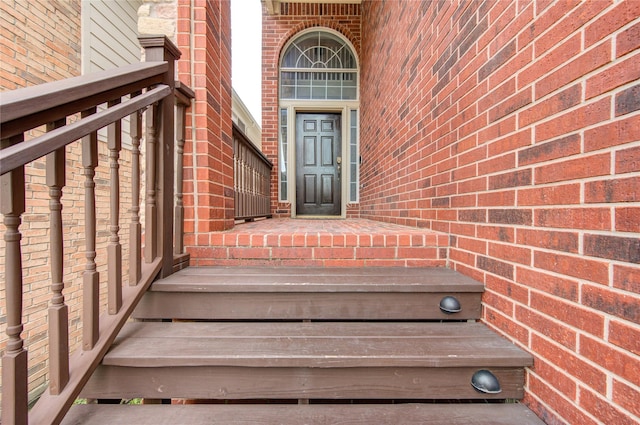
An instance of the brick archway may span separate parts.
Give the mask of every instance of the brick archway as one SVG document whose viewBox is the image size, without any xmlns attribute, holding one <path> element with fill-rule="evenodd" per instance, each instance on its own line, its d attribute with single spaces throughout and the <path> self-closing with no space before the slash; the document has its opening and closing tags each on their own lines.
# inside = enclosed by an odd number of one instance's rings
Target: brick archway
<svg viewBox="0 0 640 425">
<path fill-rule="evenodd" d="M 278 192 L 278 172 L 279 168 L 278 147 L 278 82 L 279 64 L 282 48 L 299 32 L 310 28 L 319 27 L 331 29 L 339 33 L 352 44 L 356 55 L 360 57 L 361 35 L 361 22 L 360 5 L 348 4 L 341 4 L 323 5 L 323 16 L 319 17 L 314 8 L 322 5 L 302 4 L 290 5 L 278 15 L 268 15 L 263 8 L 263 46 L 262 67 L 263 71 L 262 82 L 262 107 L 263 151 L 274 164 L 271 180 L 271 208 L 274 216 L 286 217 L 291 215 L 291 206 L 289 202 L 280 202 Z"/>
</svg>

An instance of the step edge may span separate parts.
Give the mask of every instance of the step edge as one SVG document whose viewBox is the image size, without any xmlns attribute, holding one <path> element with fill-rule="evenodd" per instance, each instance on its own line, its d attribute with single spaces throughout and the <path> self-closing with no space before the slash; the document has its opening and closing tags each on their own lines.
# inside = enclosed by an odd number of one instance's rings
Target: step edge
<svg viewBox="0 0 640 425">
<path fill-rule="evenodd" d="M 444 294 L 467 293 L 483 293 L 485 289 L 483 284 L 445 285 L 412 285 L 402 284 L 378 285 L 364 284 L 360 285 L 348 284 L 341 285 L 337 284 L 305 284 L 301 283 L 269 285 L 261 284 L 228 284 L 212 283 L 208 284 L 178 283 L 165 283 L 155 282 L 148 291 L 158 293 L 174 293 L 178 292 L 187 293 L 303 293 L 376 293 L 380 294 L 387 293 L 440 293 Z"/>
<path fill-rule="evenodd" d="M 141 405 L 137 406 L 119 405 L 77 405 L 72 407 L 68 416 L 63 420 L 62 425 L 85 423 L 87 416 L 96 420 L 90 424 L 100 425 L 109 423 L 111 411 L 127 409 L 140 409 L 149 420 L 147 423 L 161 424 L 170 412 L 187 422 L 197 424 L 212 423 L 210 419 L 224 415 L 228 418 L 250 421 L 261 420 L 260 416 L 267 416 L 264 420 L 271 420 L 275 417 L 285 419 L 289 417 L 293 420 L 312 420 L 311 424 L 324 423 L 328 420 L 343 419 L 347 415 L 353 414 L 359 418 L 372 418 L 381 419 L 380 411 L 390 414 L 389 421 L 395 424 L 405 416 L 413 415 L 406 419 L 415 420 L 423 417 L 433 425 L 439 424 L 433 421 L 433 417 L 443 417 L 441 424 L 446 424 L 451 422 L 451 409 L 455 409 L 454 414 L 464 421 L 471 420 L 468 425 L 500 422 L 509 423 L 505 416 L 516 416 L 517 423 L 524 425 L 545 425 L 528 407 L 521 403 L 504 403 L 484 404 L 479 402 L 464 404 L 438 404 L 416 403 L 390 404 L 321 404 L 299 405 L 226 405 L 220 404 L 200 405 Z M 419 415 L 417 419 L 414 415 Z"/>
</svg>

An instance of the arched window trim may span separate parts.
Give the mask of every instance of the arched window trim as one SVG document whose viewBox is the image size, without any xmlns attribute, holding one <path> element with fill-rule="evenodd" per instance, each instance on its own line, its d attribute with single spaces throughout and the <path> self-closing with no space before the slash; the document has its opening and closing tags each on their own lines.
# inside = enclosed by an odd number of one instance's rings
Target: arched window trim
<svg viewBox="0 0 640 425">
<path fill-rule="evenodd" d="M 312 27 L 296 33 L 285 45 L 281 51 L 281 55 L 279 61 L 280 69 L 310 69 L 306 68 L 284 67 L 282 63 L 290 47 L 299 40 L 311 33 L 325 33 L 336 38 L 342 42 L 344 47 L 348 47 L 355 61 L 355 68 L 334 68 L 339 69 L 359 70 L 359 59 L 356 53 L 356 50 L 352 43 L 344 35 L 337 31 L 327 27 Z"/>
<path fill-rule="evenodd" d="M 279 61 L 279 78 L 280 82 L 279 99 L 284 100 L 310 100 L 357 101 L 359 97 L 359 61 L 354 47 L 350 41 L 340 33 L 332 29 L 324 27 L 312 27 L 296 34 L 282 49 Z M 284 66 L 285 61 L 292 48 L 298 53 L 295 66 Z M 308 39 L 310 34 L 318 33 L 318 42 L 310 46 L 300 46 L 299 43 Z M 321 42 L 323 34 L 328 39 L 339 43 L 338 49 L 332 49 Z M 353 62 L 354 67 L 345 66 L 339 54 L 347 48 L 347 58 Z M 314 55 L 308 53 L 314 49 L 325 51 L 324 57 L 318 52 Z M 318 93 L 312 89 L 315 83 L 319 88 Z M 344 67 L 335 68 L 336 62 Z M 300 66 L 306 59 L 306 66 Z M 335 67 L 328 67 L 329 63 Z M 327 85 L 324 90 L 322 85 Z"/>
</svg>

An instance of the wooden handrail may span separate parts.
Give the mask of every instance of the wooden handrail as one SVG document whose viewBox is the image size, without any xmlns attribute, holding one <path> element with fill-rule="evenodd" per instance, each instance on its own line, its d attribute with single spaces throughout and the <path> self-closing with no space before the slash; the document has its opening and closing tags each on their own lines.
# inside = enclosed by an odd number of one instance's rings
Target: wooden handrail
<svg viewBox="0 0 640 425">
<path fill-rule="evenodd" d="M 100 104 L 161 82 L 163 77 L 168 72 L 168 62 L 148 62 L 129 65 L 111 70 L 97 72 L 91 74 L 0 93 L 0 123 L 2 127 L 2 139 L 10 137 L 28 130 L 90 108 L 94 105 Z"/>
<path fill-rule="evenodd" d="M 0 169 L 2 174 L 33 161 L 67 145 L 83 137 L 152 104 L 168 96 L 171 92 L 171 88 L 165 85 L 159 86 L 129 101 L 91 115 L 84 119 L 63 127 L 51 131 L 26 143 L 15 144 L 0 151 Z M 4 131 L 1 136 L 4 140 Z"/>
<path fill-rule="evenodd" d="M 268 159 L 246 136 L 234 123 L 233 128 L 234 175 L 235 207 L 235 219 L 249 221 L 261 217 L 271 217 L 270 204 L 270 176 L 273 165 Z"/>
<path fill-rule="evenodd" d="M 179 104 L 178 126 L 182 126 L 191 91 L 174 81 L 174 63 L 180 53 L 166 37 L 146 37 L 140 39 L 148 62 L 38 86 L 2 93 L 0 97 L 0 170 L 1 206 L 5 227 L 5 286 L 8 343 L 3 360 L 2 424 L 56 424 L 60 422 L 152 281 L 158 276 L 165 276 L 173 273 L 174 251 L 182 253 L 183 223 L 173 225 L 174 203 L 182 221 L 181 188 L 178 199 L 174 199 L 174 104 Z M 22 252 L 20 227 L 26 199 L 25 171 L 29 163 L 46 156 L 46 183 L 49 189 L 51 292 L 49 311 L 49 388 L 28 413 L 28 355 L 21 333 L 24 329 Z M 61 213 L 64 201 L 62 194 L 69 175 L 74 175 L 76 185 L 84 188 L 85 263 L 82 272 L 82 348 L 69 356 L 69 312 L 64 293 L 64 233 Z M 131 121 L 131 197 L 129 235 L 129 270 L 124 268 L 120 233 L 122 120 L 128 116 Z M 98 130 L 107 127 L 106 158 L 101 165 L 109 170 L 109 208 L 97 208 L 96 175 L 100 160 Z M 97 266 L 97 232 L 107 233 L 107 310 L 100 313 L 100 273 Z M 77 169 L 67 170 L 66 147 L 81 139 L 82 160 Z M 145 153 L 146 160 L 145 183 L 146 196 L 140 196 L 142 117 L 146 119 Z M 25 142 L 25 133 L 47 123 L 47 132 Z M 184 146 L 184 128 L 178 128 L 178 166 L 182 167 L 181 152 Z M 145 211 L 144 247 L 142 241 L 141 211 Z M 79 114 L 79 119 L 67 125 L 67 117 Z M 124 276 L 129 278 L 129 286 L 123 287 Z M 182 169 L 178 169 L 178 180 L 181 184 Z M 145 208 L 141 207 L 139 198 L 144 198 Z M 107 213 L 98 219 L 100 211 Z"/>
<path fill-rule="evenodd" d="M 23 88 L 17 90 L 2 92 L 2 103 L 0 107 L 0 123 L 4 124 L 11 121 L 29 116 L 37 112 L 59 107 L 63 104 L 72 103 L 89 97 L 94 98 L 102 93 L 111 91 L 118 87 L 127 87 L 131 84 L 140 84 L 149 78 L 162 76 L 168 69 L 168 63 L 142 62 L 123 66 L 112 70 L 101 71 L 85 75 Z M 64 94 L 64 98 L 59 97 Z"/>
</svg>

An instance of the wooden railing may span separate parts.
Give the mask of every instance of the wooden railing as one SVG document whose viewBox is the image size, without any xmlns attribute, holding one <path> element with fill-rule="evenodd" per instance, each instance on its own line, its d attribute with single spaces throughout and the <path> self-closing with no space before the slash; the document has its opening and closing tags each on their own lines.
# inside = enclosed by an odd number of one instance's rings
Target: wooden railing
<svg viewBox="0 0 640 425">
<path fill-rule="evenodd" d="M 273 165 L 266 157 L 244 134 L 234 123 L 233 128 L 234 176 L 235 202 L 235 219 L 248 221 L 261 217 L 271 217 L 270 206 L 270 176 Z"/>
<path fill-rule="evenodd" d="M 182 149 L 184 145 L 184 111 L 193 95 L 188 88 L 178 87 L 174 94 L 174 62 L 181 54 L 166 37 L 146 37 L 139 40 L 145 51 L 146 62 L 94 74 L 3 93 L 0 98 L 1 148 L 0 152 L 1 198 L 0 209 L 4 217 L 6 316 L 7 343 L 2 362 L 2 424 L 44 424 L 60 422 L 154 278 L 171 274 L 174 269 L 174 252 L 184 260 L 182 237 Z M 46 156 L 46 181 L 49 191 L 51 290 L 49 310 L 49 387 L 28 413 L 28 361 L 23 337 L 23 271 L 20 227 L 28 193 L 25 187 L 25 165 Z M 62 193 L 69 173 L 79 178 L 84 189 L 84 270 L 82 276 L 82 347 L 69 357 L 69 309 L 65 301 L 63 275 L 63 252 L 65 246 L 62 216 L 63 199 Z M 129 116 L 131 144 L 129 249 L 128 270 L 124 270 L 120 233 L 122 120 Z M 107 160 L 109 196 L 109 209 L 106 217 L 97 213 L 104 209 L 96 206 L 96 170 L 99 165 L 98 129 L 107 128 Z M 100 223 L 107 223 L 107 312 L 100 313 L 100 278 L 96 262 L 96 241 Z M 66 169 L 67 146 L 81 139 L 81 169 Z M 174 108 L 178 105 L 178 158 L 174 162 Z M 45 124 L 45 133 L 26 142 L 25 135 Z M 145 158 L 145 182 L 141 181 L 141 150 Z M 179 189 L 174 211 L 174 187 L 176 182 Z M 143 210 L 140 203 L 141 186 L 145 189 Z M 173 181 L 175 164 L 179 166 L 177 182 Z M 174 212 L 181 223 L 172 226 Z M 147 134 L 143 137 L 143 113 Z M 130 283 L 123 286 L 123 277 Z"/>
</svg>

